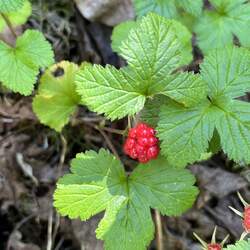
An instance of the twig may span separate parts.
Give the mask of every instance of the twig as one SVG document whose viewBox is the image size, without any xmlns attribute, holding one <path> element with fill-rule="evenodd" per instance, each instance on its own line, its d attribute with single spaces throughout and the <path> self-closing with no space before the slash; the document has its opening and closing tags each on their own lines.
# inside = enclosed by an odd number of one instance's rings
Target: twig
<svg viewBox="0 0 250 250">
<path fill-rule="evenodd" d="M 67 149 L 67 141 L 62 133 L 61 132 L 60 137 L 61 141 L 62 149 L 60 156 L 60 158 L 58 168 L 58 177 L 60 177 L 62 172 L 63 165 L 65 160 Z"/>
<path fill-rule="evenodd" d="M 17 38 L 17 34 L 16 34 L 14 29 L 8 17 L 9 16 L 7 16 L 3 13 L 1 13 L 1 15 L 7 25 L 11 32 L 14 38 Z"/>
<path fill-rule="evenodd" d="M 123 130 L 115 129 L 107 127 L 101 127 L 99 128 L 108 132 L 120 135 L 124 135 L 125 131 Z"/>
<path fill-rule="evenodd" d="M 48 216 L 48 222 L 47 237 L 47 250 L 52 250 L 52 234 L 53 218 L 53 208 L 51 208 Z"/>
<path fill-rule="evenodd" d="M 114 146 L 109 138 L 104 131 L 97 126 L 95 126 L 95 130 L 96 128 L 101 134 L 103 136 L 109 147 L 118 160 L 120 160 L 120 158 Z"/>
<path fill-rule="evenodd" d="M 161 216 L 159 212 L 160 211 L 155 210 L 155 214 L 156 230 L 156 238 L 157 250 L 161 250 L 165 249 L 163 247 L 163 236 L 162 225 Z"/>
</svg>

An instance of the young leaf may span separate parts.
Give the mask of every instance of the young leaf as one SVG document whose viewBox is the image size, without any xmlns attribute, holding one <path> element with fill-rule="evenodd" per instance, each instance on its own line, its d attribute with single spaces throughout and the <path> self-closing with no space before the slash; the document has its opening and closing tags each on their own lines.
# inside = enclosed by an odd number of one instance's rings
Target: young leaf
<svg viewBox="0 0 250 250">
<path fill-rule="evenodd" d="M 181 57 L 179 65 L 181 66 L 183 65 L 187 65 L 193 60 L 192 49 L 192 42 L 191 44 L 192 35 L 187 28 L 180 23 L 180 22 L 173 20 L 171 20 L 172 26 L 180 43 L 181 49 L 181 53 L 180 55 Z M 114 51 L 121 55 L 122 55 L 121 47 L 123 42 L 127 40 L 129 32 L 137 25 L 137 22 L 133 21 L 127 21 L 116 26 L 113 31 L 112 36 L 112 47 Z"/>
<path fill-rule="evenodd" d="M 134 5 L 137 16 L 139 17 L 147 15 L 149 12 L 153 12 L 158 14 L 161 16 L 168 18 L 173 18 L 177 16 L 177 10 L 175 4 L 175 0 L 170 0 L 166 1 L 162 0 L 147 0 L 149 1 L 141 0 L 133 0 Z"/>
<path fill-rule="evenodd" d="M 7 87 L 14 91 L 24 95 L 28 95 L 31 94 L 39 72 L 39 68 L 43 68 L 48 66 L 53 63 L 53 53 L 50 45 L 45 39 L 42 33 L 32 30 L 27 30 L 23 35 L 17 38 L 16 45 L 14 48 L 8 45 L 3 42 L 0 42 L 0 81 Z"/>
<path fill-rule="evenodd" d="M 229 245 L 226 247 L 222 249 L 226 250 L 249 250 L 250 248 L 250 240 L 246 241 L 245 240 L 241 240 L 239 241 L 234 245 Z"/>
<path fill-rule="evenodd" d="M 203 99 L 206 93 L 206 87 L 204 82 L 197 76 L 188 73 L 178 74 L 171 74 L 180 66 L 181 60 L 182 47 L 176 35 L 176 29 L 173 24 L 173 22 L 166 19 L 155 14 L 150 14 L 146 17 L 142 18 L 130 32 L 127 39 L 123 41 L 119 49 L 120 54 L 127 60 L 128 66 L 119 70 L 115 69 L 114 67 L 108 66 L 104 68 L 100 66 L 89 66 L 80 71 L 76 78 L 77 90 L 82 97 L 82 101 L 92 110 L 99 113 L 103 113 L 112 120 L 137 113 L 143 108 L 146 98 L 162 94 L 186 105 L 194 104 L 194 99 L 191 97 L 192 93 L 196 96 L 196 103 Z M 197 89 L 200 91 L 197 96 Z"/>
<path fill-rule="evenodd" d="M 241 48 L 229 47 L 224 50 L 215 50 L 208 55 L 201 66 L 201 76 L 208 85 L 209 89 L 209 100 L 191 108 L 186 108 L 176 104 L 172 104 L 162 107 L 160 114 L 160 119 L 158 127 L 159 136 L 162 141 L 162 149 L 172 165 L 182 166 L 199 159 L 198 156 L 202 153 L 207 151 L 208 143 L 212 136 L 215 128 L 217 129 L 220 139 L 222 148 L 229 157 L 237 162 L 241 162 L 250 163 L 250 158 L 249 154 L 250 146 L 250 104 L 232 99 L 240 96 L 250 89 L 250 77 L 249 73 L 250 63 L 249 58 L 250 52 Z"/>
<path fill-rule="evenodd" d="M 111 39 L 112 41 L 112 47 L 113 51 L 117 52 L 119 55 L 120 49 L 120 47 L 123 41 L 126 40 L 131 29 L 135 27 L 136 23 L 135 21 L 125 21 L 127 22 L 123 22 L 116 26 L 113 30 Z"/>
<path fill-rule="evenodd" d="M 17 11 L 11 12 L 6 13 L 6 15 L 10 21 L 13 26 L 17 26 L 26 23 L 26 22 L 28 18 L 31 14 L 32 10 L 30 2 L 28 0 L 24 0 L 24 3 L 22 8 Z M 6 23 L 2 17 L 0 15 L 0 32 L 2 32 L 6 26 Z"/>
<path fill-rule="evenodd" d="M 150 212 L 150 208 L 155 208 L 160 210 L 163 214 L 172 215 L 178 215 L 182 213 L 192 205 L 197 193 L 197 189 L 193 185 L 195 180 L 188 170 L 182 169 L 177 169 L 170 167 L 166 161 L 162 158 L 153 161 L 147 164 L 139 165 L 133 173 L 127 177 L 121 163 L 105 150 L 100 150 L 98 153 L 91 151 L 79 155 L 73 160 L 71 169 L 72 173 L 63 177 L 58 184 L 54 196 L 55 201 L 54 204 L 58 211 L 63 215 L 67 215 L 71 218 L 80 218 L 85 220 L 98 213 L 106 209 L 105 215 L 98 227 L 97 231 L 97 237 L 105 241 L 105 249 L 110 250 L 128 250 L 132 249 L 137 250 L 145 249 L 152 239 L 154 232 L 153 224 Z"/>
<path fill-rule="evenodd" d="M 16 11 L 20 10 L 23 6 L 24 2 L 24 0 L 0 0 L 0 14 L 1 12 L 3 13 L 7 13 Z"/>
<path fill-rule="evenodd" d="M 205 11 L 204 13 L 197 22 L 197 24 L 194 29 L 197 34 L 198 45 L 206 55 L 211 49 L 218 48 L 222 48 L 226 45 L 233 44 L 233 36 L 235 35 L 243 45 L 250 45 L 249 31 L 250 15 L 249 16 L 250 8 L 250 3 L 242 0 L 229 0 L 223 1 L 213 0 L 209 2 L 211 2 L 216 9 L 212 11 Z"/>
<path fill-rule="evenodd" d="M 76 88 L 74 82 L 76 73 L 79 71 L 78 66 L 73 63 L 62 61 L 63 62 L 54 65 L 47 70 L 43 75 L 39 86 L 39 90 L 33 101 L 33 109 L 36 114 L 41 122 L 42 123 L 54 129 L 59 132 L 62 130 L 63 126 L 67 124 L 71 115 L 75 112 L 77 106 L 80 102 L 80 97 L 76 92 Z M 55 75 L 58 71 L 62 71 L 62 75 Z"/>
<path fill-rule="evenodd" d="M 203 5 L 203 1 L 201 0 L 167 0 L 169 1 L 163 0 L 133 0 L 133 1 L 135 8 L 136 13 L 138 17 L 144 16 L 150 12 L 154 12 L 162 16 L 169 18 L 175 18 L 178 16 L 178 12 L 177 8 L 182 8 L 187 12 L 195 16 L 199 16 L 201 13 Z"/>
</svg>

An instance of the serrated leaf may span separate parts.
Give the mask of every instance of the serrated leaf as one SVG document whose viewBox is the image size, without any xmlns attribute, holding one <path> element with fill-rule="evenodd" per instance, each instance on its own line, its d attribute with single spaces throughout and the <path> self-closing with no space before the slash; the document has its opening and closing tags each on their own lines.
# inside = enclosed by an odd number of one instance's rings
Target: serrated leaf
<svg viewBox="0 0 250 250">
<path fill-rule="evenodd" d="M 101 150 L 98 154 L 92 151 L 77 155 L 76 159 L 72 161 L 71 174 L 65 176 L 59 181 L 54 196 L 55 201 L 54 204 L 58 211 L 63 215 L 67 215 L 71 218 L 75 218 L 79 217 L 84 220 L 95 214 L 100 212 L 106 209 L 105 215 L 99 225 L 97 232 L 97 237 L 105 241 L 105 249 L 110 250 L 140 250 L 145 249 L 152 239 L 154 233 L 154 229 L 150 211 L 150 208 L 158 208 L 163 214 L 172 215 L 179 215 L 191 206 L 197 194 L 197 188 L 193 186 L 195 180 L 188 170 L 171 168 L 163 157 L 146 164 L 139 165 L 136 169 L 130 176 L 126 176 L 125 172 L 120 162 L 105 150 Z"/>
<path fill-rule="evenodd" d="M 153 12 L 165 17 L 169 18 L 173 18 L 177 16 L 177 10 L 175 4 L 175 0 L 167 0 L 169 1 L 161 0 L 146 0 L 148 1 L 142 0 L 133 0 L 134 5 L 136 13 L 138 17 L 144 16 L 150 12 Z"/>
<path fill-rule="evenodd" d="M 3 42 L 0 42 L 0 80 L 2 84 L 9 88 L 13 91 L 25 95 L 31 94 L 39 72 L 39 68 L 46 67 L 53 63 L 53 53 L 50 45 L 45 39 L 42 33 L 34 30 L 27 30 L 23 35 L 17 38 L 16 44 L 15 48 L 13 48 Z"/>
<path fill-rule="evenodd" d="M 197 97 L 197 102 L 199 102 L 201 95 L 205 93 L 205 85 L 201 86 L 203 82 L 194 80 L 197 76 L 186 77 L 191 89 L 184 87 L 183 81 L 185 77 L 180 76 L 180 81 L 172 81 L 179 75 L 172 76 L 173 71 L 177 69 L 181 61 L 181 53 L 182 47 L 178 41 L 176 34 L 176 28 L 172 21 L 151 13 L 146 17 L 141 19 L 129 33 L 128 38 L 120 45 L 120 54 L 128 61 L 128 66 L 119 70 L 111 66 L 105 68 L 96 65 L 92 67 L 88 66 L 79 73 L 76 78 L 77 90 L 82 98 L 82 102 L 86 104 L 91 110 L 99 113 L 103 113 L 112 120 L 123 117 L 127 115 L 133 115 L 138 112 L 143 108 L 146 98 L 151 97 L 157 94 L 164 94 L 187 105 L 191 104 L 190 95 L 193 91 L 196 95 L 198 89 L 200 93 Z M 174 91 L 174 83 L 179 90 Z M 170 89 L 168 91 L 168 84 Z"/>
<path fill-rule="evenodd" d="M 250 125 L 249 104 L 241 101 L 237 101 L 232 99 L 243 95 L 245 91 L 249 90 L 250 84 L 249 65 L 250 67 L 249 56 L 250 52 L 244 49 L 233 47 L 229 47 L 224 50 L 217 50 L 208 55 L 201 66 L 201 76 L 207 83 L 209 90 L 209 95 L 208 100 L 194 107 L 183 107 L 177 104 L 163 106 L 160 113 L 160 119 L 158 127 L 159 136 L 162 141 L 162 151 L 168 158 L 171 163 L 178 166 L 182 166 L 200 159 L 200 155 L 208 151 L 208 142 L 212 137 L 215 127 L 220 137 L 220 142 L 223 150 L 229 157 L 237 162 L 242 162 L 249 163 L 250 138 L 249 123 Z"/>
<path fill-rule="evenodd" d="M 123 22 L 116 26 L 113 30 L 111 39 L 112 41 L 112 47 L 113 51 L 117 52 L 118 54 L 120 51 L 120 47 L 122 43 L 122 42 L 126 40 L 131 29 L 135 27 L 136 23 L 135 21 L 125 21 L 127 22 Z"/>
<path fill-rule="evenodd" d="M 222 249 L 226 250 L 249 250 L 250 248 L 250 240 L 246 241 L 245 240 L 241 240 L 235 243 L 237 244 L 234 245 L 229 245 L 226 247 Z"/>
<path fill-rule="evenodd" d="M 200 16 L 202 11 L 203 4 L 203 0 L 176 0 L 178 5 L 179 5 L 179 7 L 183 8 L 185 11 L 194 16 Z"/>
<path fill-rule="evenodd" d="M 167 0 L 169 1 L 163 0 L 133 0 L 134 5 L 136 13 L 138 17 L 144 16 L 150 12 L 154 12 L 162 16 L 169 18 L 174 18 L 178 17 L 178 8 L 182 8 L 183 9 L 187 12 L 195 16 L 199 16 L 200 15 L 202 10 L 203 2 L 202 0 Z"/>
<path fill-rule="evenodd" d="M 188 163 L 192 163 L 200 158 L 201 154 L 207 151 L 209 145 L 209 141 L 212 137 L 215 126 L 214 121 L 218 114 L 218 110 L 216 108 L 212 108 L 208 100 L 191 108 L 186 108 L 176 103 L 169 104 L 161 107 L 160 118 L 157 129 L 158 133 L 158 137 L 162 140 L 161 150 L 167 157 L 171 165 L 183 167 Z"/>
<path fill-rule="evenodd" d="M 90 66 L 92 65 L 87 65 L 84 69 L 79 72 L 76 77 L 77 91 L 81 95 L 83 103 L 85 103 L 92 110 L 98 113 L 103 113 L 112 120 L 123 117 L 127 115 L 132 115 L 139 111 L 143 108 L 145 101 L 145 97 L 140 91 L 138 87 L 138 83 L 133 79 L 129 75 L 126 70 L 118 70 L 112 66 L 103 67 L 98 65 Z"/>
<path fill-rule="evenodd" d="M 242 161 L 248 163 L 250 162 L 250 153 L 249 155 L 250 149 L 250 104 L 240 101 L 235 100 L 231 102 L 231 103 L 224 107 L 221 107 L 223 115 L 216 122 L 216 127 L 220 136 L 222 149 L 226 152 L 230 159 L 234 159 L 237 163 Z"/>
<path fill-rule="evenodd" d="M 147 100 L 146 104 L 145 104 L 144 108 L 140 113 L 140 121 L 142 121 L 148 124 L 153 127 L 156 127 L 158 123 L 159 119 L 159 117 L 160 107 L 165 104 L 168 104 L 169 100 L 168 97 L 162 95 L 158 95 L 160 96 L 157 96 L 152 99 Z"/>
<path fill-rule="evenodd" d="M 233 35 L 239 38 L 240 42 L 248 43 L 249 41 L 243 33 L 244 31 L 248 32 L 250 18 L 249 14 L 250 10 L 250 5 L 248 2 L 240 0 L 228 0 L 224 1 L 211 1 L 215 8 L 215 10 L 211 11 L 205 11 L 201 17 L 197 22 L 197 24 L 194 29 L 197 34 L 198 45 L 206 55 L 211 49 L 218 48 L 222 48 L 227 45 L 233 44 Z"/>
<path fill-rule="evenodd" d="M 30 2 L 27 0 L 25 0 L 24 3 L 23 7 L 17 11 L 6 13 L 6 15 L 10 21 L 13 26 L 16 26 L 24 24 L 27 20 L 30 15 L 32 10 Z M 0 15 L 0 32 L 2 32 L 6 26 L 6 23 L 2 17 Z"/>
<path fill-rule="evenodd" d="M 206 81 L 209 86 L 210 92 L 209 94 L 212 99 L 221 98 L 219 97 L 224 96 L 234 98 L 242 96 L 248 91 L 250 90 L 250 54 L 249 50 L 242 48 L 233 47 L 229 46 L 222 50 L 215 50 L 210 53 L 205 59 L 201 66 L 201 72 L 202 78 Z"/>
<path fill-rule="evenodd" d="M 187 28 L 180 23 L 180 22 L 174 20 L 170 20 L 169 25 L 171 23 L 173 30 L 174 30 L 178 40 L 179 40 L 181 49 L 179 50 L 181 51 L 180 56 L 181 57 L 180 62 L 178 65 L 180 66 L 189 64 L 193 59 L 192 50 L 192 42 L 191 44 L 192 35 Z M 123 41 L 126 41 L 129 35 L 129 33 L 132 29 L 136 27 L 137 23 L 138 22 L 132 21 L 127 21 L 116 26 L 113 31 L 112 36 L 112 46 L 113 50 L 119 54 L 123 55 L 122 52 L 121 48 Z"/>
<path fill-rule="evenodd" d="M 41 78 L 38 93 L 33 100 L 33 109 L 36 114 L 41 122 L 42 123 L 60 132 L 64 126 L 69 122 L 70 117 L 76 110 L 77 106 L 80 102 L 80 96 L 76 92 L 75 80 L 75 76 L 78 71 L 78 66 L 73 63 L 63 61 L 57 64 L 56 64 L 51 67 L 45 72 Z M 54 76 L 58 70 L 62 71 L 62 75 Z"/>
<path fill-rule="evenodd" d="M 0 12 L 5 13 L 12 12 L 20 10 L 23 6 L 24 2 L 24 0 L 0 0 Z"/>
</svg>

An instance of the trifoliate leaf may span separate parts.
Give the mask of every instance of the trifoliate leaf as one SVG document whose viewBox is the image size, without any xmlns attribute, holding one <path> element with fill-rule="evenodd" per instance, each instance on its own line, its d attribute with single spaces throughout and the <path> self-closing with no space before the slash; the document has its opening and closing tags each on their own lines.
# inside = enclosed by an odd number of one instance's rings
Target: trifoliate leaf
<svg viewBox="0 0 250 250">
<path fill-rule="evenodd" d="M 174 30 L 178 40 L 179 40 L 181 48 L 181 52 L 180 57 L 181 57 L 179 65 L 181 65 L 180 66 L 189 64 L 193 59 L 192 50 L 192 42 L 191 44 L 192 35 L 187 28 L 180 23 L 180 22 L 173 20 L 172 20 L 168 23 L 172 22 L 172 27 Z M 127 40 L 130 31 L 135 27 L 137 23 L 134 21 L 127 21 L 116 26 L 112 34 L 112 46 L 113 50 L 119 54 L 123 55 L 121 50 L 122 42 Z"/>
<path fill-rule="evenodd" d="M 210 91 L 209 95 L 210 95 L 212 99 L 221 98 L 219 97 L 224 96 L 234 98 L 242 96 L 248 91 L 250 91 L 250 54 L 247 49 L 232 47 L 229 46 L 222 50 L 216 50 L 210 53 L 205 59 L 201 67 L 201 73 L 204 80 L 209 86 Z"/>
<path fill-rule="evenodd" d="M 25 95 L 31 94 L 39 72 L 39 68 L 46 67 L 53 63 L 53 53 L 50 45 L 45 39 L 42 33 L 32 30 L 27 30 L 23 35 L 17 38 L 16 45 L 14 48 L 8 45 L 3 42 L 0 42 L 0 80 L 3 84 L 5 86 L 9 88 L 13 91 Z"/>
<path fill-rule="evenodd" d="M 125 21 L 127 22 L 123 22 L 116 26 L 113 30 L 111 39 L 112 41 L 112 47 L 113 51 L 119 53 L 120 51 L 120 47 L 122 43 L 122 42 L 126 40 L 131 29 L 135 27 L 136 23 L 135 21 Z"/>
<path fill-rule="evenodd" d="M 123 117 L 127 115 L 133 115 L 138 112 L 143 108 L 146 98 L 161 94 L 167 95 L 175 100 L 187 105 L 195 103 L 190 98 L 192 92 L 197 96 L 196 102 L 205 97 L 205 85 L 202 81 L 198 80 L 198 77 L 191 74 L 184 76 L 184 72 L 180 77 L 177 73 L 173 75 L 171 74 L 180 66 L 181 60 L 182 47 L 176 35 L 177 29 L 173 22 L 155 14 L 150 14 L 136 23 L 136 26 L 130 31 L 127 39 L 121 44 L 119 53 L 127 60 L 128 66 L 119 70 L 115 69 L 114 67 L 108 66 L 104 68 L 100 66 L 86 66 L 76 77 L 77 90 L 82 98 L 82 102 L 86 104 L 91 110 L 99 113 L 103 113 L 112 120 Z M 188 80 L 185 86 L 184 80 Z"/>
<path fill-rule="evenodd" d="M 239 241 L 234 245 L 229 245 L 226 247 L 222 249 L 224 250 L 249 250 L 250 248 L 250 240 L 246 241 L 245 240 L 241 240 Z"/>
<path fill-rule="evenodd" d="M 241 162 L 250 163 L 249 151 L 250 149 L 250 104 L 232 99 L 240 96 L 250 89 L 250 76 L 249 72 L 250 64 L 249 58 L 250 52 L 241 48 L 229 47 L 224 50 L 217 49 L 207 56 L 201 66 L 201 76 L 207 84 L 209 89 L 209 95 L 208 100 L 192 108 L 174 104 L 169 104 L 161 108 L 159 125 L 158 126 L 159 136 L 162 141 L 162 151 L 168 158 L 170 163 L 182 166 L 199 159 L 198 155 L 207 152 L 208 146 L 208 142 L 211 138 L 216 128 L 220 137 L 220 143 L 224 151 L 229 157 L 237 162 Z"/>
<path fill-rule="evenodd" d="M 118 70 L 111 66 L 104 67 L 97 65 L 92 66 L 88 64 L 84 69 L 79 72 L 76 77 L 77 91 L 81 95 L 83 103 L 85 103 L 92 110 L 98 113 L 103 113 L 112 120 L 123 117 L 127 115 L 132 115 L 139 111 L 143 108 L 145 101 L 145 97 L 140 91 L 138 84 L 135 80 L 130 77 L 126 70 Z"/>
<path fill-rule="evenodd" d="M 176 8 L 182 8 L 187 12 L 195 16 L 199 16 L 201 13 L 203 5 L 203 1 L 201 0 L 167 0 L 169 1 L 163 0 L 133 0 L 134 5 L 136 13 L 138 17 L 144 16 L 150 12 L 154 12 L 162 16 L 169 18 L 176 18 L 178 15 L 178 9 Z"/>
<path fill-rule="evenodd" d="M 6 15 L 10 21 L 13 26 L 21 25 L 25 23 L 30 15 L 32 10 L 30 2 L 27 0 L 25 0 L 24 3 L 23 7 L 20 10 L 12 12 L 6 13 Z M 6 26 L 6 23 L 2 17 L 0 15 L 0 32 L 2 32 Z"/>
<path fill-rule="evenodd" d="M 24 0 L 0 0 L 0 12 L 5 13 L 13 12 L 16 11 L 20 10 L 23 6 L 24 2 Z"/>
<path fill-rule="evenodd" d="M 204 102 L 191 108 L 186 108 L 181 105 L 174 103 L 166 105 L 161 107 L 160 118 L 157 130 L 158 131 L 157 136 L 163 141 L 161 145 L 161 150 L 167 157 L 170 163 L 175 166 L 184 166 L 188 163 L 192 163 L 200 158 L 201 154 L 207 151 L 209 145 L 209 141 L 212 137 L 215 126 L 214 119 L 218 116 L 218 112 L 217 108 L 210 107 L 209 101 L 204 101 Z"/>
<path fill-rule="evenodd" d="M 233 36 L 235 35 L 240 41 L 243 45 L 250 44 L 249 34 L 250 12 L 250 3 L 242 0 L 231 0 L 221 1 L 213 0 L 211 2 L 215 8 L 215 10 L 209 11 L 205 11 L 198 21 L 195 27 L 195 31 L 197 36 L 198 45 L 206 55 L 211 49 L 218 48 L 222 48 L 229 44 L 233 44 Z"/>
<path fill-rule="evenodd" d="M 188 170 L 182 169 L 176 169 L 169 166 L 165 159 L 160 158 L 147 164 L 140 164 L 130 176 L 126 176 L 124 169 L 119 161 L 113 156 L 105 150 L 100 150 L 98 154 L 90 150 L 84 154 L 79 154 L 72 162 L 71 173 L 61 178 L 57 186 L 54 196 L 55 201 L 54 204 L 57 209 L 62 215 L 66 215 L 72 218 L 80 218 L 85 220 L 98 213 L 106 209 L 104 217 L 100 223 L 97 231 L 97 237 L 105 241 L 105 249 L 110 250 L 138 250 L 145 249 L 153 238 L 154 232 L 154 228 L 150 212 L 150 208 L 155 208 L 160 210 L 163 214 L 172 215 L 179 215 L 192 206 L 198 190 L 193 185 L 195 180 Z"/>
<path fill-rule="evenodd" d="M 59 132 L 62 130 L 63 126 L 67 124 L 71 115 L 75 112 L 77 106 L 80 102 L 80 96 L 76 93 L 75 80 L 75 76 L 78 71 L 78 66 L 73 63 L 62 61 L 63 62 L 54 65 L 47 70 L 43 75 L 39 86 L 39 90 L 33 101 L 33 109 L 41 122 L 42 123 L 54 129 Z M 62 71 L 60 75 L 55 75 L 58 71 Z"/>
</svg>

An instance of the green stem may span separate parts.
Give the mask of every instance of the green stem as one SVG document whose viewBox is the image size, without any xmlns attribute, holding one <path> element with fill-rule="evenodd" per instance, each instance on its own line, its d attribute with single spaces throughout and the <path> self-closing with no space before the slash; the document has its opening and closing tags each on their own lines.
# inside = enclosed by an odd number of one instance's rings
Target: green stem
<svg viewBox="0 0 250 250">
<path fill-rule="evenodd" d="M 14 29 L 12 25 L 10 20 L 9 20 L 8 16 L 3 13 L 1 13 L 1 15 L 7 25 L 11 32 L 14 38 L 17 38 L 17 34 L 16 34 Z"/>
</svg>

